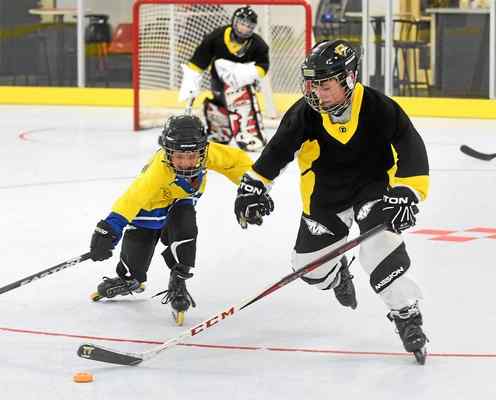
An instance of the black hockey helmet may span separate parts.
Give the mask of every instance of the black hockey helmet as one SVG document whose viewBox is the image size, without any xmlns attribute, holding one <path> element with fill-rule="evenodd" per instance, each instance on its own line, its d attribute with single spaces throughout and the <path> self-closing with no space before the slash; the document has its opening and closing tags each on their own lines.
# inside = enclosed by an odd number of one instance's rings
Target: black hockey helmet
<svg viewBox="0 0 496 400">
<path fill-rule="evenodd" d="M 301 66 L 302 79 L 302 91 L 308 104 L 314 109 L 319 112 L 328 112 L 332 114 L 339 115 L 350 105 L 354 88 L 357 80 L 358 68 L 360 57 L 348 42 L 341 40 L 324 41 L 315 45 Z M 322 83 L 332 79 L 338 81 L 345 90 L 345 99 L 342 103 L 323 107 L 314 89 Z"/>
<path fill-rule="evenodd" d="M 249 6 L 245 6 L 237 9 L 233 14 L 231 24 L 232 29 L 233 33 L 237 39 L 241 42 L 245 41 L 251 37 L 256 27 L 258 21 L 258 17 L 255 11 Z"/>
<path fill-rule="evenodd" d="M 164 162 L 171 168 L 172 168 L 178 177 L 194 177 L 199 175 L 204 170 L 206 166 L 208 144 L 207 137 L 207 132 L 202 122 L 198 117 L 189 115 L 181 115 L 179 116 L 172 116 L 165 122 L 164 127 L 158 141 L 159 145 L 164 149 L 165 154 L 165 158 Z M 182 169 L 175 166 L 172 161 L 172 155 L 176 152 L 191 153 L 198 152 L 198 159 L 194 167 L 186 169 Z"/>
</svg>

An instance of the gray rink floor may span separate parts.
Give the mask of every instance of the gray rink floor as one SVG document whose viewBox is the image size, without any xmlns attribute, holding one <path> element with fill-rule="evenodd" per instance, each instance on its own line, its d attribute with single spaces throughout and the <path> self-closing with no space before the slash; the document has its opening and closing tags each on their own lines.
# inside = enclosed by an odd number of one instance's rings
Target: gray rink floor
<svg viewBox="0 0 496 400">
<path fill-rule="evenodd" d="M 493 399 L 496 394 L 494 374 L 496 359 L 494 296 L 496 232 L 495 201 L 496 163 L 473 160 L 457 150 L 464 143 L 489 153 L 496 153 L 495 120 L 413 119 L 426 143 L 431 165 L 431 195 L 421 208 L 417 226 L 405 235 L 415 277 L 423 289 L 422 311 L 431 354 L 425 366 L 420 366 L 404 351 L 391 323 L 385 317 L 388 310 L 373 292 L 358 262 L 352 268 L 358 292 L 358 309 L 354 311 L 339 306 L 332 293 L 316 291 L 298 280 L 258 302 L 231 319 L 137 367 L 113 366 L 77 358 L 76 350 L 84 341 L 132 351 L 145 351 L 218 313 L 228 305 L 240 303 L 287 274 L 300 214 L 297 165 L 292 164 L 276 182 L 272 192 L 277 209 L 262 225 L 243 232 L 237 225 L 232 211 L 236 187 L 222 176 L 210 172 L 207 190 L 198 205 L 198 267 L 188 287 L 199 306 L 189 312 L 183 328 L 173 325 L 168 308 L 150 296 L 166 288 L 168 276 L 157 247 L 145 293 L 115 301 L 92 303 L 89 296 L 103 276 L 113 276 L 117 255 L 102 264 L 89 261 L 1 295 L 0 340 L 3 361 L 0 365 L 1 399 L 121 399 L 332 399 Z M 86 252 L 95 223 L 107 215 L 114 200 L 121 194 L 154 151 L 159 130 L 132 133 L 130 109 L 2 106 L 0 110 L 0 200 L 1 264 L 0 287 Z M 72 383 L 72 375 L 77 371 L 93 373 L 96 381 L 86 384 Z"/>
</svg>

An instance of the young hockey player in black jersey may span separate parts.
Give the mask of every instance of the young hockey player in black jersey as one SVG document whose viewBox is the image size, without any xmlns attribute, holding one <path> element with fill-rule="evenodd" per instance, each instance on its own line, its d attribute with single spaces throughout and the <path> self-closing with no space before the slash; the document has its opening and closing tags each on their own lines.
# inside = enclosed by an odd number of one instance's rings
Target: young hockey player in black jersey
<svg viewBox="0 0 496 400">
<path fill-rule="evenodd" d="M 210 139 L 219 143 L 228 144 L 233 137 L 239 147 L 248 151 L 258 151 L 266 144 L 263 131 L 263 124 L 259 106 L 255 93 L 258 83 L 266 74 L 269 68 L 269 50 L 267 44 L 258 34 L 254 33 L 258 18 L 254 10 L 247 6 L 237 9 L 234 13 L 230 25 L 220 27 L 205 36 L 194 52 L 188 64 L 183 66 L 183 77 L 179 95 L 179 101 L 189 101 L 198 95 L 203 71 L 210 67 L 211 88 L 213 95 L 213 99 L 206 99 L 203 106 L 205 119 L 208 127 Z"/>
<path fill-rule="evenodd" d="M 185 115 L 168 118 L 159 140 L 161 148 L 153 156 L 149 162 L 123 195 L 115 202 L 109 215 L 98 223 L 91 240 L 90 250 L 92 261 L 102 261 L 112 256 L 112 250 L 118 243 L 125 229 L 119 261 L 116 269 L 118 277 L 105 279 L 98 286 L 97 292 L 92 295 L 94 301 L 119 295 L 143 292 L 148 270 L 156 246 L 159 240 L 167 247 L 161 254 L 170 270 L 170 281 L 163 302 L 171 304 L 174 316 L 178 325 L 183 323 L 185 310 L 196 305 L 185 286 L 185 280 L 192 277 L 191 270 L 195 265 L 197 229 L 195 205 L 205 190 L 208 170 L 213 170 L 224 175 L 236 184 L 240 182 L 241 177 L 250 167 L 252 162 L 249 156 L 242 150 L 219 144 L 207 142 L 207 132 L 199 118 Z"/>
<path fill-rule="evenodd" d="M 267 186 L 297 154 L 301 175 L 300 181 L 303 211 L 292 257 L 292 265 L 295 270 L 345 242 L 354 220 L 362 233 L 384 222 L 390 227 L 360 246 L 360 264 L 369 275 L 372 288 L 381 298 L 389 309 L 388 318 L 395 323 L 405 349 L 414 353 L 420 364 L 425 361 L 426 336 L 422 330 L 422 316 L 417 305 L 422 292 L 408 272 L 410 261 L 400 232 L 415 225 L 416 204 L 427 197 L 429 182 L 429 167 L 424 143 L 406 114 L 396 102 L 377 91 L 357 83 L 358 55 L 346 41 L 321 42 L 313 48 L 301 66 L 303 98 L 296 102 L 284 116 L 278 129 L 248 173 L 243 176 L 235 204 L 236 217 L 243 228 L 250 224 L 260 224 L 263 216 L 273 209 L 267 198 Z M 343 305 L 355 309 L 358 305 L 347 258 L 343 257 L 331 261 L 301 278 L 306 282 L 322 290 L 333 289 L 338 301 Z"/>
</svg>

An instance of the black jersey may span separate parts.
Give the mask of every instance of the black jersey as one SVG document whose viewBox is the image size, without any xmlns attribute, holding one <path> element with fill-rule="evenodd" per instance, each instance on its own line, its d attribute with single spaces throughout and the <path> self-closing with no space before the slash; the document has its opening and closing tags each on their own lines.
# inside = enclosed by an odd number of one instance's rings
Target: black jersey
<svg viewBox="0 0 496 400">
<path fill-rule="evenodd" d="M 270 180 L 276 178 L 284 167 L 293 160 L 296 152 L 301 174 L 301 192 L 303 203 L 303 211 L 310 215 L 313 206 L 323 207 L 336 212 L 344 210 L 353 205 L 361 191 L 369 185 L 374 184 L 385 188 L 389 185 L 403 185 L 411 187 L 424 199 L 427 195 L 429 183 L 429 168 L 425 146 L 422 139 L 401 107 L 393 100 L 374 89 L 357 84 L 353 95 L 351 120 L 345 124 L 333 123 L 327 114 L 321 114 L 312 109 L 302 97 L 286 112 L 277 131 L 253 166 L 253 171 Z"/>
<path fill-rule="evenodd" d="M 206 70 L 212 63 L 212 77 L 215 81 L 219 79 L 217 72 L 213 66 L 213 62 L 218 59 L 226 59 L 230 61 L 242 63 L 255 62 L 255 65 L 263 69 L 267 73 L 269 66 L 269 50 L 267 45 L 263 39 L 258 35 L 254 33 L 245 45 L 241 46 L 236 42 L 231 39 L 232 26 L 224 26 L 214 30 L 205 36 L 200 44 L 196 49 L 190 61 L 193 64 L 201 70 Z"/>
</svg>

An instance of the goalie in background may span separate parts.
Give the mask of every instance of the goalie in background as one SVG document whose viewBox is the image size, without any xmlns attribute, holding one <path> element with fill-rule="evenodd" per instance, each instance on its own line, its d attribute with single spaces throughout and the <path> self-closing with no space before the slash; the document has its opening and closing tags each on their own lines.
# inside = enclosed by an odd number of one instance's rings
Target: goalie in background
<svg viewBox="0 0 496 400">
<path fill-rule="evenodd" d="M 185 311 L 196 304 L 186 287 L 185 280 L 192 277 L 191 269 L 195 267 L 197 230 L 195 205 L 206 189 L 208 171 L 213 170 L 224 175 L 234 183 L 238 184 L 242 175 L 248 170 L 252 163 L 251 158 L 242 150 L 228 146 L 208 142 L 206 129 L 198 117 L 186 115 L 169 117 L 159 138 L 160 149 L 153 155 L 149 162 L 123 195 L 115 202 L 109 215 L 98 223 L 92 237 L 90 247 L 90 256 L 93 261 L 101 261 L 110 258 L 113 250 L 123 236 L 119 262 L 116 269 L 117 278 L 104 278 L 92 296 L 93 301 L 117 296 L 143 292 L 148 270 L 159 239 L 166 247 L 162 254 L 165 264 L 170 270 L 170 278 L 167 290 L 159 294 L 165 294 L 162 302 L 171 304 L 173 315 L 178 325 L 182 325 Z"/>
<path fill-rule="evenodd" d="M 211 89 L 213 94 L 213 99 L 205 99 L 203 109 L 209 133 L 209 139 L 218 143 L 228 144 L 233 137 L 238 146 L 244 150 L 251 151 L 257 151 L 263 148 L 266 143 L 263 130 L 263 122 L 258 101 L 255 93 L 258 87 L 259 82 L 267 74 L 269 67 L 269 50 L 267 44 L 258 34 L 254 33 L 258 18 L 256 13 L 250 7 L 246 6 L 238 9 L 234 13 L 230 25 L 220 27 L 205 36 L 194 52 L 187 65 L 182 65 L 183 77 L 179 95 L 179 101 L 188 101 L 194 98 L 199 94 L 201 81 L 203 72 L 210 66 Z"/>
</svg>

